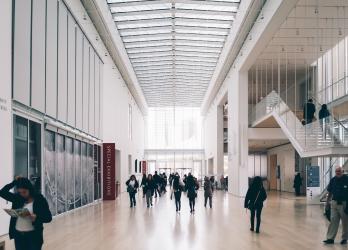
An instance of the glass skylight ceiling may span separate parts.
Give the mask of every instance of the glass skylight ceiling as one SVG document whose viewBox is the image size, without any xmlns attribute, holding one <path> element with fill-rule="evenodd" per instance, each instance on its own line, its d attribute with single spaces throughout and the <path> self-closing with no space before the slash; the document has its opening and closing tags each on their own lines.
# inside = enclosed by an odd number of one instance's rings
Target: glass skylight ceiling
<svg viewBox="0 0 348 250">
<path fill-rule="evenodd" d="M 107 0 L 116 26 L 119 31 L 141 87 L 143 91 L 149 107 L 178 106 L 184 106 L 199 107 L 203 99 L 227 36 L 233 23 L 239 4 L 241 0 Z"/>
</svg>

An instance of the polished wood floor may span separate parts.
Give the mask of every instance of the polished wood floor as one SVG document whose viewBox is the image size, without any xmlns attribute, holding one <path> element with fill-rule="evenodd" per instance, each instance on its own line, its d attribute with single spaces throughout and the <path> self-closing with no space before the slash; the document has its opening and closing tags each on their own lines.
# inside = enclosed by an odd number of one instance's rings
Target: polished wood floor
<svg viewBox="0 0 348 250">
<path fill-rule="evenodd" d="M 44 249 L 55 250 L 70 250 L 74 249 L 93 250 L 109 250 L 113 249 L 128 250 L 154 250 L 158 249 L 169 250 L 176 249 L 187 250 L 191 249 L 204 250 L 222 250 L 226 249 L 247 250 L 251 249 L 280 250 L 347 249 L 339 244 L 340 238 L 336 239 L 337 243 L 333 246 L 323 246 L 322 241 L 325 237 L 327 222 L 323 217 L 321 208 L 316 205 L 306 205 L 304 198 L 296 199 L 291 195 L 281 195 L 274 193 L 270 194 L 264 209 L 261 233 L 257 235 L 249 231 L 249 220 L 247 212 L 243 207 L 243 200 L 222 192 L 215 193 L 213 204 L 213 209 L 203 208 L 203 195 L 200 191 L 194 216 L 189 213 L 188 201 L 186 197 L 182 196 L 182 213 L 176 214 L 174 202 L 169 199 L 169 194 L 155 200 L 153 208 L 147 209 L 141 196 L 137 196 L 138 203 L 136 208 L 130 209 L 127 194 L 123 194 L 116 202 L 104 202 L 75 211 L 63 216 L 55 218 L 53 223 L 46 226 L 45 233 L 45 242 Z"/>
</svg>

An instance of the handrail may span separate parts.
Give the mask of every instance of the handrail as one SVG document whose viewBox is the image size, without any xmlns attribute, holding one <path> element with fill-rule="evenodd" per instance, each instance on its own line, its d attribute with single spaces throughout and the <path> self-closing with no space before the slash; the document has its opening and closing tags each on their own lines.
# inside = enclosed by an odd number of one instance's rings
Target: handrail
<svg viewBox="0 0 348 250">
<path fill-rule="evenodd" d="M 331 112 L 330 115 L 334 120 L 336 122 L 344 128 L 344 130 L 348 132 L 348 128 L 346 128 L 344 124 L 336 118 L 335 117 Z M 314 97 L 311 98 L 320 106 L 322 106 L 322 104 Z"/>
</svg>

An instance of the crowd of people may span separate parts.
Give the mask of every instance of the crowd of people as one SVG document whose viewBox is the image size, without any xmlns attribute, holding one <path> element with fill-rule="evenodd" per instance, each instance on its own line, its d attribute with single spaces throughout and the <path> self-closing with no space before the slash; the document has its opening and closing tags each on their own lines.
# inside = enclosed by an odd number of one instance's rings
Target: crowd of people
<svg viewBox="0 0 348 250">
<path fill-rule="evenodd" d="M 131 175 L 129 179 L 126 183 L 127 189 L 128 194 L 129 192 L 130 203 L 130 207 L 136 207 L 135 195 L 140 187 L 142 190 L 142 196 L 146 201 L 147 207 L 149 208 L 153 206 L 153 198 L 160 197 L 166 193 L 168 184 L 169 184 L 170 188 L 170 198 L 175 200 L 176 211 L 179 212 L 181 211 L 181 201 L 182 193 L 185 192 L 189 201 L 190 212 L 193 213 L 195 212 L 195 201 L 197 197 L 197 192 L 200 187 L 199 183 L 197 178 L 190 173 L 187 175 L 185 174 L 182 179 L 178 173 L 174 173 L 170 174 L 168 179 L 166 173 L 158 173 L 156 170 L 153 175 L 151 174 L 143 174 L 140 185 L 138 183 L 135 176 Z M 215 180 L 212 178 L 205 177 L 203 187 L 204 191 L 205 207 L 206 207 L 208 200 L 210 208 L 212 208 L 212 197 L 214 188 Z"/>
</svg>

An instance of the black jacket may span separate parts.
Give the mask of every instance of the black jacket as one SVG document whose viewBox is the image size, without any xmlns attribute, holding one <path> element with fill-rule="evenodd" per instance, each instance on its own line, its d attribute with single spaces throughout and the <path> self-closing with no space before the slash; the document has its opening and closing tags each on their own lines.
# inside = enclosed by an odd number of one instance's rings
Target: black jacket
<svg viewBox="0 0 348 250">
<path fill-rule="evenodd" d="M 135 184 L 134 187 L 131 187 L 129 184 L 131 180 L 130 178 L 126 183 L 127 187 L 127 192 L 132 192 L 137 193 L 137 189 L 139 188 L 139 184 L 137 180 L 135 180 Z"/>
<path fill-rule="evenodd" d="M 153 180 L 148 180 L 148 178 L 145 182 L 144 189 L 145 192 L 150 191 L 151 191 L 151 195 L 153 194 L 155 189 L 156 189 L 156 184 L 154 180 L 152 179 Z"/>
<path fill-rule="evenodd" d="M 246 195 L 244 205 L 245 208 L 247 208 L 251 205 L 255 208 L 262 208 L 263 206 L 263 202 L 267 199 L 267 195 L 265 189 L 262 187 L 258 189 L 255 189 L 249 188 Z"/>
<path fill-rule="evenodd" d="M 319 118 L 320 120 L 330 116 L 330 112 L 326 109 L 324 109 L 322 108 L 319 112 Z"/>
<path fill-rule="evenodd" d="M 33 205 L 33 213 L 37 216 L 35 221 L 32 223 L 34 227 L 34 231 L 40 242 L 43 243 L 43 223 L 48 223 L 52 221 L 52 217 L 47 201 L 41 194 L 37 194 L 34 198 Z M 4 186 L 0 191 L 0 197 L 12 203 L 12 209 L 19 209 L 23 207 L 26 201 L 18 194 L 10 192 L 10 190 L 16 186 L 16 181 L 13 182 Z M 9 231 L 10 240 L 14 238 L 16 233 L 16 228 L 15 230 L 17 218 L 11 217 Z"/>
</svg>

